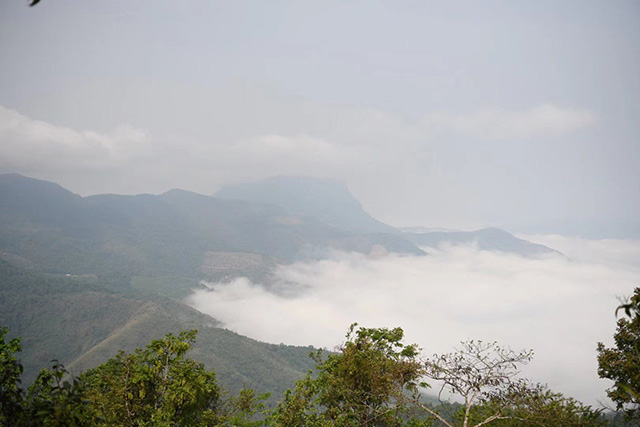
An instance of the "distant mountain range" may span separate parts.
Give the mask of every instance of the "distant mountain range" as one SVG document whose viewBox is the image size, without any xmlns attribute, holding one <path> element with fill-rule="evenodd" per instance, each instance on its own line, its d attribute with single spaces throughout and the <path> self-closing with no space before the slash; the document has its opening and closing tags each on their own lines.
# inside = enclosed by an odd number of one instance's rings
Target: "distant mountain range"
<svg viewBox="0 0 640 427">
<path fill-rule="evenodd" d="M 223 329 L 222 323 L 181 303 L 182 298 L 207 281 L 225 281 L 241 275 L 268 286 L 271 270 L 279 264 L 321 258 L 335 249 L 379 256 L 387 253 L 426 256 L 424 248 L 450 244 L 475 244 L 480 250 L 499 250 L 529 257 L 556 251 L 522 240 L 502 230 L 488 229 L 471 232 L 408 232 L 391 227 L 370 216 L 342 183 L 312 178 L 276 177 L 257 183 L 224 188 L 214 197 L 175 189 L 160 195 L 102 195 L 81 197 L 56 184 L 15 174 L 0 175 L 0 326 L 10 326 L 12 335 L 22 336 L 26 380 L 30 379 L 54 357 L 77 371 L 102 363 L 121 349 L 130 350 L 168 332 L 194 328 L 201 332 L 193 356 L 217 370 L 220 380 L 234 390 L 245 384 L 263 391 L 282 392 L 310 368 L 309 348 L 263 344 Z"/>
<path fill-rule="evenodd" d="M 255 183 L 242 184 L 225 187 L 216 193 L 215 197 L 237 200 L 246 200 L 279 206 L 293 214 L 314 217 L 323 222 L 351 232 L 370 233 L 382 233 L 399 237 L 421 247 L 436 247 L 446 244 L 475 244 L 481 250 L 492 250 L 517 254 L 524 256 L 536 256 L 548 253 L 559 253 L 553 249 L 517 238 L 508 232 L 495 228 L 488 228 L 475 231 L 454 231 L 435 228 L 420 227 L 394 228 L 377 220 L 364 211 L 361 205 L 352 195 L 344 184 L 338 181 L 306 177 L 277 176 Z"/>
<path fill-rule="evenodd" d="M 480 250 L 487 250 L 518 254 L 519 256 L 531 257 L 543 255 L 551 253 L 562 254 L 544 245 L 537 244 L 518 238 L 503 230 L 496 228 L 486 228 L 480 230 L 468 232 L 462 231 L 429 231 L 420 233 L 410 232 L 404 232 L 403 235 L 406 239 L 422 247 L 438 248 L 444 245 L 463 245 L 472 244 Z"/>
<path fill-rule="evenodd" d="M 0 249 L 7 260 L 19 260 L 42 272 L 72 274 L 93 274 L 117 286 L 129 286 L 133 277 L 181 276 L 195 278 L 203 276 L 215 279 L 239 273 L 243 275 L 262 274 L 275 264 L 322 257 L 333 249 L 377 254 L 386 252 L 415 255 L 425 255 L 421 247 L 436 247 L 442 244 L 476 244 L 480 250 L 495 250 L 529 256 L 556 252 L 549 248 L 531 243 L 498 229 L 486 229 L 473 232 L 408 232 L 393 228 L 371 217 L 342 183 L 312 178 L 286 177 L 271 178 L 261 182 L 224 188 L 214 197 L 174 189 L 160 195 L 103 195 L 80 197 L 56 184 L 13 174 L 0 175 Z M 225 260 L 215 253 L 236 254 L 233 268 L 211 265 L 210 259 Z M 238 259 L 246 260 L 247 268 L 238 268 Z M 254 262 L 258 254 L 261 262 Z"/>
<path fill-rule="evenodd" d="M 112 276 L 115 281 L 142 275 L 180 275 L 199 276 L 205 253 L 212 251 L 255 253 L 288 262 L 322 254 L 322 249 L 337 249 L 367 253 L 382 246 L 386 251 L 418 255 L 424 253 L 416 245 L 392 233 L 358 232 L 330 225 L 303 213 L 291 213 L 278 205 L 248 200 L 229 200 L 175 189 L 160 195 L 145 194 L 133 196 L 111 195 L 80 197 L 55 184 L 14 174 L 0 176 L 0 250 L 25 258 L 43 271 L 59 273 L 96 274 L 103 277 Z"/>
</svg>

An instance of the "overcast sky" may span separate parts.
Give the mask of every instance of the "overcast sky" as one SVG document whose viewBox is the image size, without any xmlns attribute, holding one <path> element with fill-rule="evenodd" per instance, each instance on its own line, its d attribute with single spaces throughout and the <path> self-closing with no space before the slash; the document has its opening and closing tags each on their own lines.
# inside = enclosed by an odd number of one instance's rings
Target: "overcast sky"
<svg viewBox="0 0 640 427">
<path fill-rule="evenodd" d="M 471 228 L 492 224 L 512 231 L 574 233 L 599 237 L 639 236 L 640 193 L 640 3 L 636 1 L 313 1 L 128 1 L 88 2 L 45 0 L 31 9 L 23 1 L 0 0 L 0 170 L 52 180 L 80 194 L 162 192 L 174 187 L 210 194 L 222 185 L 280 174 L 311 175 L 343 179 L 368 212 L 389 224 Z"/>
</svg>

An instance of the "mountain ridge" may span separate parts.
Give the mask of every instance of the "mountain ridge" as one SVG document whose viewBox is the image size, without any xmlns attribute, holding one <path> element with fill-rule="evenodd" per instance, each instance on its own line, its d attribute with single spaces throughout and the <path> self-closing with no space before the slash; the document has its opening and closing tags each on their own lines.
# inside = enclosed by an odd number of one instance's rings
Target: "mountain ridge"
<svg viewBox="0 0 640 427">
<path fill-rule="evenodd" d="M 455 244 L 477 242 L 480 249 L 513 252 L 526 256 L 558 252 L 540 245 L 535 245 L 498 229 L 479 230 L 472 232 L 446 232 L 412 233 L 396 229 L 377 220 L 366 213 L 344 184 L 337 181 L 305 177 L 274 177 L 253 185 L 247 184 L 220 191 L 224 197 L 214 197 L 179 189 L 172 189 L 159 195 L 148 194 L 130 195 L 105 194 L 81 197 L 56 184 L 14 174 L 0 175 L 0 249 L 40 266 L 49 272 L 83 274 L 109 274 L 118 263 L 122 274 L 132 276 L 159 273 L 170 275 L 198 275 L 203 257 L 210 251 L 255 253 L 274 258 L 284 263 L 321 255 L 328 250 L 335 249 L 365 253 L 379 252 L 379 248 L 400 254 L 425 255 L 419 247 L 433 247 L 446 242 Z M 291 201 L 283 203 L 291 188 Z M 243 191 L 248 194 L 249 200 L 241 199 Z"/>
<path fill-rule="evenodd" d="M 216 198 L 182 190 L 172 190 L 160 195 L 95 195 L 82 198 L 55 184 L 13 174 L 0 176 L 0 250 L 31 261 L 45 271 L 60 273 L 132 276 L 157 274 L 197 276 L 205 253 L 209 251 L 233 251 L 262 254 L 288 263 L 318 252 L 310 249 L 316 247 L 336 248 L 367 253 L 377 245 L 383 245 L 388 251 L 418 255 L 423 253 L 418 247 L 400 237 L 351 232 L 328 225 L 310 216 L 293 215 L 281 208 L 271 204 Z"/>
<path fill-rule="evenodd" d="M 214 194 L 218 197 L 227 199 L 246 200 L 273 204 L 280 206 L 291 213 L 312 216 L 326 223 L 349 231 L 373 233 L 391 233 L 396 232 L 394 228 L 374 218 L 363 209 L 361 204 L 349 191 L 346 185 L 342 181 L 328 179 L 300 176 L 288 176 L 282 175 L 267 178 L 258 182 L 230 185 L 224 187 Z"/>
<path fill-rule="evenodd" d="M 519 238 L 501 229 L 493 227 L 489 227 L 473 231 L 435 231 L 420 233 L 404 232 L 403 234 L 406 238 L 419 246 L 424 247 L 437 248 L 445 244 L 456 245 L 469 244 L 474 245 L 480 250 L 489 250 L 517 254 L 521 256 L 530 257 L 552 254 L 562 255 L 562 253 L 546 246 L 530 242 Z"/>
<path fill-rule="evenodd" d="M 234 392 L 244 385 L 254 387 L 257 391 L 282 393 L 313 366 L 313 361 L 307 357 L 312 348 L 297 346 L 275 345 L 260 342 L 224 329 L 219 321 L 180 302 L 157 296 L 132 292 L 116 292 L 92 278 L 91 283 L 62 275 L 53 276 L 22 270 L 0 260 L 0 325 L 8 327 L 11 336 L 21 336 L 22 343 L 21 361 L 24 367 L 23 382 L 30 383 L 42 368 L 49 365 L 53 358 L 64 364 L 75 374 L 103 363 L 121 350 L 129 352 L 171 332 L 194 329 L 199 331 L 197 340 L 191 355 L 215 371 L 221 383 Z"/>
</svg>

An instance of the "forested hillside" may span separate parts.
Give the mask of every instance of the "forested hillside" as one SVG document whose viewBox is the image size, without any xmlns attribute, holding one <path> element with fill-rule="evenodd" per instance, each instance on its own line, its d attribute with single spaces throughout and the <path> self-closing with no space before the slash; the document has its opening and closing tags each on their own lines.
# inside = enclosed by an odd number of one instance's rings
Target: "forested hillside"
<svg viewBox="0 0 640 427">
<path fill-rule="evenodd" d="M 22 270 L 0 260 L 0 325 L 10 328 L 10 337 L 20 336 L 24 347 L 21 357 L 25 384 L 31 383 L 40 369 L 55 358 L 76 374 L 105 362 L 120 350 L 129 351 L 169 332 L 177 332 L 187 329 L 199 329 L 199 340 L 192 353 L 209 369 L 216 369 L 220 382 L 234 391 L 245 385 L 260 391 L 282 392 L 303 375 L 312 365 L 307 356 L 312 348 L 265 344 L 242 336 L 222 328 L 218 321 L 177 301 L 152 294 L 142 294 L 135 291 L 120 292 L 101 285 L 95 278 L 45 274 Z"/>
</svg>

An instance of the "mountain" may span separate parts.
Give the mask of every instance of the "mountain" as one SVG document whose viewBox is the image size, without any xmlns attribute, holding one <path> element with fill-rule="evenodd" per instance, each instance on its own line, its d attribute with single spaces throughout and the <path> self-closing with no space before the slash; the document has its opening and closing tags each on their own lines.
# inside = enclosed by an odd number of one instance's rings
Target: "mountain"
<svg viewBox="0 0 640 427">
<path fill-rule="evenodd" d="M 393 252 L 409 252 L 406 247 L 396 246 L 401 239 L 425 247 L 436 247 L 442 243 L 458 244 L 476 243 L 481 250 L 494 250 L 519 254 L 525 256 L 535 256 L 546 253 L 558 253 L 555 250 L 520 239 L 505 231 L 495 228 L 489 228 L 471 232 L 457 232 L 419 227 L 396 229 L 377 220 L 364 211 L 361 205 L 351 194 L 345 185 L 338 181 L 308 177 L 276 176 L 257 182 L 224 187 L 216 193 L 216 197 L 227 199 L 258 202 L 281 207 L 295 215 L 313 216 L 325 223 L 330 224 L 342 229 L 360 233 L 374 233 L 386 248 L 394 248 Z"/>
<path fill-rule="evenodd" d="M 366 213 L 344 185 L 334 181 L 305 178 L 278 177 L 221 190 L 218 197 L 206 196 L 182 190 L 172 190 L 160 195 L 143 194 L 132 196 L 114 195 L 78 196 L 56 184 L 14 174 L 0 175 L 0 252 L 3 258 L 49 273 L 70 274 L 94 274 L 116 287 L 128 287 L 134 282 L 143 288 L 163 283 L 148 278 L 168 278 L 185 285 L 170 295 L 184 294 L 200 278 L 218 280 L 241 275 L 262 281 L 274 265 L 300 260 L 322 258 L 332 249 L 365 253 L 394 253 L 424 255 L 421 247 L 435 247 L 443 243 L 475 243 L 481 249 L 511 252 L 526 256 L 555 252 L 551 249 L 525 241 L 499 229 L 486 229 L 473 232 L 402 232 L 376 220 Z"/>
<path fill-rule="evenodd" d="M 543 245 L 537 244 L 518 238 L 511 234 L 503 230 L 496 228 L 487 228 L 471 232 L 461 231 L 439 231 L 419 233 L 411 232 L 404 232 L 402 235 L 407 239 L 419 246 L 436 248 L 444 244 L 458 245 L 461 244 L 472 244 L 476 245 L 478 249 L 504 252 L 517 254 L 522 256 L 529 257 L 555 253 L 560 255 L 560 252 Z"/>
<path fill-rule="evenodd" d="M 321 254 L 327 247 L 368 253 L 381 247 L 390 252 L 424 254 L 415 245 L 400 237 L 378 233 L 359 233 L 329 225 L 312 216 L 291 213 L 279 206 L 252 201 L 231 200 L 207 196 L 180 190 L 173 190 L 161 195 L 144 194 L 135 196 L 103 195 L 80 197 L 55 184 L 13 174 L 0 176 L 0 251 L 26 260 L 42 271 L 53 273 L 94 274 L 117 285 L 125 285 L 137 276 L 176 276 L 196 278 L 203 275 L 203 262 L 209 252 L 229 252 L 261 255 L 273 262 L 285 263 Z"/>
<path fill-rule="evenodd" d="M 533 255 L 553 250 L 518 239 L 502 230 L 488 229 L 470 233 L 403 233 L 370 217 L 341 183 L 307 178 L 272 178 L 252 187 L 248 185 L 222 191 L 220 198 L 175 189 L 160 195 L 101 195 L 81 197 L 56 184 L 12 174 L 0 176 L 0 325 L 10 327 L 12 336 L 22 336 L 26 382 L 34 378 L 38 370 L 55 357 L 76 372 L 101 364 L 121 349 L 130 351 L 168 333 L 188 329 L 199 329 L 198 341 L 192 355 L 216 371 L 221 382 L 236 390 L 244 385 L 280 394 L 313 365 L 307 355 L 311 348 L 260 343 L 227 330 L 214 318 L 203 314 L 179 302 L 203 281 L 218 281 L 243 276 L 268 285 L 269 271 L 279 264 L 324 257 L 331 248 L 373 254 L 389 252 L 424 255 L 419 246 L 436 246 L 444 242 L 475 243 L 481 248 Z"/>
<path fill-rule="evenodd" d="M 218 191 L 215 196 L 220 198 L 252 201 L 280 206 L 291 214 L 314 217 L 323 222 L 341 229 L 361 233 L 395 233 L 394 228 L 377 220 L 367 213 L 349 191 L 344 183 L 333 180 L 308 177 L 292 176 L 278 176 L 265 179 L 259 182 L 234 185 L 225 187 Z"/>
<path fill-rule="evenodd" d="M 198 278 L 211 276 L 203 268 L 207 253 L 241 256 L 260 255 L 266 265 L 294 259 L 307 245 L 329 244 L 351 238 L 352 234 L 330 227 L 310 218 L 292 226 L 281 219 L 289 216 L 283 209 L 246 202 L 227 201 L 176 190 L 157 196 L 148 194 L 135 196 L 103 195 L 82 198 L 55 184 L 14 174 L 0 175 L 0 325 L 9 327 L 12 336 L 21 336 L 23 345 L 21 358 L 25 367 L 24 380 L 27 385 L 43 367 L 56 358 L 77 373 L 104 362 L 121 350 L 130 351 L 168 333 L 188 329 L 199 329 L 198 341 L 191 355 L 215 370 L 220 382 L 234 391 L 245 385 L 280 395 L 314 365 L 308 357 L 311 348 L 261 343 L 224 329 L 218 321 L 164 295 L 179 299 L 198 286 Z"/>
<path fill-rule="evenodd" d="M 41 368 L 49 365 L 52 359 L 56 359 L 76 373 L 103 363 L 121 350 L 130 351 L 170 332 L 193 329 L 199 330 L 196 344 L 190 355 L 215 371 L 219 381 L 229 389 L 236 391 L 244 385 L 262 392 L 272 391 L 276 397 L 290 387 L 314 365 L 308 356 L 311 348 L 261 343 L 222 328 L 220 322 L 177 301 L 150 294 L 116 292 L 108 287 L 103 287 L 95 277 L 40 274 L 20 269 L 0 259 L 0 325 L 9 327 L 11 336 L 21 336 L 23 349 L 20 355 L 24 368 L 23 381 L 29 385 Z"/>
</svg>

